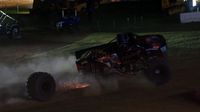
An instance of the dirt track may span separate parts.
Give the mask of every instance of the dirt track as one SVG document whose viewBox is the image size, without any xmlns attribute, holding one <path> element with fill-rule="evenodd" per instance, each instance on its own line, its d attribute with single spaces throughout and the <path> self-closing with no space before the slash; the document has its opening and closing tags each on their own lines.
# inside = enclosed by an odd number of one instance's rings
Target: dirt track
<svg viewBox="0 0 200 112">
<path fill-rule="evenodd" d="M 200 82 L 200 74 L 199 70 L 200 64 L 200 60 L 198 56 L 182 57 L 171 56 L 169 59 L 171 67 L 172 73 L 172 79 L 167 85 L 158 87 L 149 86 L 147 83 L 140 84 L 131 82 L 127 79 L 123 79 L 120 83 L 119 90 L 101 94 L 93 96 L 84 95 L 84 90 L 77 90 L 69 92 L 59 93 L 50 101 L 44 103 L 27 100 L 14 104 L 4 105 L 0 107 L 0 112 L 134 112 L 132 111 L 139 112 L 200 112 L 200 105 L 192 100 L 188 93 L 197 88 L 199 88 Z M 0 49 L 1 56 L 1 60 L 7 62 L 23 57 L 23 55 L 31 55 L 35 53 L 42 52 L 54 48 L 59 47 L 67 43 L 59 42 L 43 41 L 39 42 L 35 38 L 35 43 L 31 40 L 31 44 L 24 41 L 17 41 L 9 42 L 6 47 L 2 43 Z"/>
<path fill-rule="evenodd" d="M 24 102 L 18 104 L 8 105 L 1 107 L 1 112 L 39 112 L 37 111 L 45 112 L 43 111 L 50 112 L 92 112 L 130 112 L 134 111 L 139 112 L 180 112 L 178 111 L 185 112 L 200 112 L 200 105 L 192 100 L 188 93 L 195 89 L 199 87 L 200 83 L 199 81 L 200 77 L 198 69 L 200 65 L 199 63 L 200 61 L 199 59 L 190 59 L 182 61 L 175 58 L 171 59 L 172 79 L 170 83 L 164 86 L 159 87 L 155 87 L 144 85 L 127 82 L 122 82 L 118 91 L 106 93 L 102 93 L 101 95 L 93 96 L 83 96 L 84 90 L 80 90 L 63 93 L 61 93 L 54 98 L 50 101 L 45 103 L 30 101 L 28 100 Z"/>
<path fill-rule="evenodd" d="M 31 56 L 31 55 L 49 51 L 50 50 L 64 46 L 82 38 L 82 37 L 86 35 L 87 34 L 78 35 L 75 33 L 65 33 L 53 31 L 45 32 L 47 31 L 31 31 L 27 30 L 29 31 L 24 31 L 22 32 L 27 32 L 22 34 L 22 39 L 18 40 L 8 39 L 1 39 L 0 42 L 0 54 L 1 54 L 0 58 L 0 62 L 2 63 L 6 62 L 5 63 L 18 61 L 21 59 Z M 49 33 L 50 32 L 52 33 Z"/>
</svg>

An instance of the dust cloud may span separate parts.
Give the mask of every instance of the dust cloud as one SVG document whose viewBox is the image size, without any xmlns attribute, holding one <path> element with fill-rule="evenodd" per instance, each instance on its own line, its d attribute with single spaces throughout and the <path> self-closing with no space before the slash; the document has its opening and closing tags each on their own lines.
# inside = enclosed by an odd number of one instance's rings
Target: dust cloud
<svg viewBox="0 0 200 112">
<path fill-rule="evenodd" d="M 26 82 L 29 76 L 34 72 L 45 72 L 50 73 L 55 79 L 57 84 L 57 88 L 58 86 L 62 86 L 65 84 L 88 83 L 90 86 L 85 89 L 84 94 L 85 95 L 97 95 L 101 94 L 105 92 L 116 91 L 119 89 L 119 77 L 112 75 L 114 76 L 108 77 L 101 77 L 100 75 L 88 74 L 84 74 L 78 73 L 75 62 L 76 62 L 76 60 L 75 56 L 69 56 L 67 57 L 49 57 L 33 59 L 27 62 L 22 63 L 13 65 L 7 64 L 0 64 L 0 105 L 5 104 L 10 104 L 22 102 L 27 100 L 28 96 L 26 90 Z M 137 77 L 128 81 L 134 82 L 133 85 L 151 85 L 142 77 Z"/>
<path fill-rule="evenodd" d="M 105 79 L 101 77 L 98 77 L 92 74 L 89 75 L 85 74 L 78 73 L 75 62 L 76 62 L 75 56 L 70 56 L 66 57 L 49 57 L 33 59 L 27 62 L 22 63 L 13 65 L 9 64 L 0 64 L 0 105 L 5 104 L 10 104 L 22 102 L 26 101 L 28 97 L 28 95 L 26 91 L 26 82 L 29 76 L 34 72 L 45 72 L 50 73 L 55 79 L 58 87 L 59 86 L 63 86 L 64 82 L 66 84 L 87 83 L 90 85 L 85 92 L 85 95 L 98 95 L 102 93 L 105 89 L 110 91 L 119 89 L 118 88 L 118 83 L 116 79 L 112 78 L 107 78 Z"/>
<path fill-rule="evenodd" d="M 11 64 L 0 64 L 0 105 L 3 104 L 8 104 L 17 103 L 26 100 L 27 96 L 28 98 L 26 91 L 26 82 L 28 77 L 34 72 L 47 72 L 53 75 L 53 76 L 56 80 L 63 79 L 67 78 L 65 73 L 72 74 L 77 74 L 77 72 L 75 64 L 75 58 L 74 56 L 70 56 L 66 58 L 64 57 L 50 57 L 35 59 L 32 60 L 27 62 L 13 65 Z"/>
</svg>

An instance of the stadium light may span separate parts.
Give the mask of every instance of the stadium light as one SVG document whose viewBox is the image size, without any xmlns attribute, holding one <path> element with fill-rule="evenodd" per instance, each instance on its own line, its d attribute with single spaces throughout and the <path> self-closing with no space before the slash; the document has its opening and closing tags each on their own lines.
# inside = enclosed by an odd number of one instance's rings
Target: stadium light
<svg viewBox="0 0 200 112">
<path fill-rule="evenodd" d="M 193 7 L 197 6 L 197 0 L 193 0 L 192 3 Z"/>
</svg>

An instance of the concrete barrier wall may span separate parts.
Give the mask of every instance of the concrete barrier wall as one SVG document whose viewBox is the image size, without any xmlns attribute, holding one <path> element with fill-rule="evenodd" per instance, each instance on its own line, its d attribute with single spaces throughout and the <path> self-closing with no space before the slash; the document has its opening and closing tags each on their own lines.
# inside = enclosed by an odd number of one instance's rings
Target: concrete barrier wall
<svg viewBox="0 0 200 112">
<path fill-rule="evenodd" d="M 181 23 L 187 23 L 196 22 L 200 22 L 200 12 L 189 12 L 187 13 L 181 13 L 180 15 L 180 19 Z"/>
</svg>

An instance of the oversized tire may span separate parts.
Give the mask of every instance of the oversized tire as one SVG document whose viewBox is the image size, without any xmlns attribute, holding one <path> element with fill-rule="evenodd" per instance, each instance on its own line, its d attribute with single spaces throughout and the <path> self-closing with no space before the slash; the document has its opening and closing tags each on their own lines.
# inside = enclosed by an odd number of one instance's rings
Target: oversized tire
<svg viewBox="0 0 200 112">
<path fill-rule="evenodd" d="M 56 90 L 56 84 L 54 79 L 50 74 L 43 72 L 36 72 L 32 74 L 31 75 L 28 79 L 27 83 L 26 87 L 27 85 L 27 92 L 30 97 L 35 100 L 41 101 L 45 101 L 51 98 L 54 94 Z"/>
<path fill-rule="evenodd" d="M 165 61 L 167 60 L 161 59 L 153 59 L 155 60 L 151 60 L 148 65 L 148 66 L 144 71 L 146 77 L 156 85 L 163 85 L 167 83 L 168 81 L 169 83 L 170 77 L 170 70 L 167 62 Z"/>
</svg>

